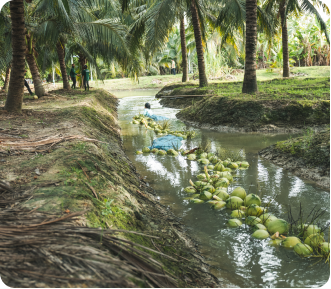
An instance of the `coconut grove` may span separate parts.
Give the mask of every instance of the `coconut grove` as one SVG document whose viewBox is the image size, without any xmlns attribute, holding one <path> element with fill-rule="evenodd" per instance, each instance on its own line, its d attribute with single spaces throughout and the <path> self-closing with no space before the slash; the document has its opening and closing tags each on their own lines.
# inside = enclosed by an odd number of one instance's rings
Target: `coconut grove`
<svg viewBox="0 0 331 289">
<path fill-rule="evenodd" d="M 329 280 L 330 236 L 330 83 L 329 8 L 324 2 L 308 0 L 223 1 L 201 0 L 178 1 L 38 0 L 14 0 L 3 4 L 0 15 L 0 229 L 1 281 L 11 287 L 310 287 L 323 286 Z"/>
</svg>

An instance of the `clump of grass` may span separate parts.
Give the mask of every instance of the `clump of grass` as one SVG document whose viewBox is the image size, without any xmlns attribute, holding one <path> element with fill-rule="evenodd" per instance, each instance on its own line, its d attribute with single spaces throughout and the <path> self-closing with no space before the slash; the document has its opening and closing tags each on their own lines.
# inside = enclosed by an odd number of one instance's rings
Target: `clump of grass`
<svg viewBox="0 0 331 289">
<path fill-rule="evenodd" d="M 233 162 L 240 161 L 244 161 L 245 159 L 245 154 L 243 150 L 243 149 L 238 150 L 234 150 L 223 147 L 219 147 L 217 150 L 216 155 L 222 160 L 230 159 Z"/>
<path fill-rule="evenodd" d="M 196 131 L 195 131 L 192 129 L 188 129 L 184 128 L 182 132 L 187 136 L 187 139 L 191 139 L 195 137 L 196 135 Z"/>
<path fill-rule="evenodd" d="M 171 124 L 170 120 L 165 120 L 160 123 L 161 130 L 165 130 L 170 129 L 171 125 Z"/>
<path fill-rule="evenodd" d="M 196 152 L 198 155 L 204 152 L 208 153 L 209 151 L 210 153 L 211 146 L 211 142 L 208 138 L 207 140 L 201 140 L 201 141 L 198 146 L 198 150 Z"/>
</svg>

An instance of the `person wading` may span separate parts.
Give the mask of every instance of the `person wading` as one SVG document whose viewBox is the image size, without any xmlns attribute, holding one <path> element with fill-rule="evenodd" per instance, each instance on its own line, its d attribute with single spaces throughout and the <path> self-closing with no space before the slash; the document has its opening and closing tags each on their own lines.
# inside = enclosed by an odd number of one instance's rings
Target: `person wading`
<svg viewBox="0 0 331 289">
<path fill-rule="evenodd" d="M 76 75 L 80 75 L 76 73 L 74 67 L 75 69 L 75 64 L 72 64 L 72 67 L 70 71 L 70 75 L 71 79 L 73 82 L 72 86 L 71 87 L 75 89 L 76 87 Z"/>
<path fill-rule="evenodd" d="M 89 78 L 90 72 L 87 68 L 87 65 L 84 65 L 84 68 L 82 72 L 83 84 L 86 92 L 86 88 L 88 88 L 89 91 Z"/>
<path fill-rule="evenodd" d="M 171 70 L 172 74 L 176 75 L 176 67 L 175 62 L 172 58 L 172 69 Z"/>
</svg>

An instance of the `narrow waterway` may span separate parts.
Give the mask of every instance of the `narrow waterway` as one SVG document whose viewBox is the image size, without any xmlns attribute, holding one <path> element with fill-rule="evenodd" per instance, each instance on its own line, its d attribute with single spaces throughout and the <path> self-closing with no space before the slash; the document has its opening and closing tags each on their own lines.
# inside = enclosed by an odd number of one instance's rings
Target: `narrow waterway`
<svg viewBox="0 0 331 289">
<path fill-rule="evenodd" d="M 177 157 L 148 155 L 136 155 L 134 152 L 150 145 L 156 136 L 153 131 L 147 130 L 143 126 L 129 124 L 133 116 L 142 111 L 146 102 L 150 103 L 154 114 L 165 116 L 171 119 L 173 127 L 178 129 L 187 126 L 180 121 L 176 120 L 177 109 L 162 108 L 154 97 L 157 91 L 149 90 L 144 91 L 119 93 L 112 92 L 121 98 L 118 112 L 124 146 L 126 153 L 137 169 L 140 174 L 156 191 L 162 204 L 168 205 L 177 216 L 181 218 L 189 233 L 199 244 L 201 251 L 210 265 L 212 273 L 218 277 L 226 287 L 319 287 L 325 284 L 329 278 L 329 266 L 320 262 L 314 265 L 314 260 L 304 260 L 300 258 L 292 251 L 284 248 L 270 247 L 267 240 L 256 240 L 250 237 L 251 233 L 245 226 L 235 229 L 230 229 L 225 225 L 229 217 L 229 211 L 213 211 L 208 204 L 191 204 L 184 198 L 188 196 L 182 189 L 189 186 L 189 179 L 196 180 L 195 176 L 202 170 L 195 161 L 188 161 L 182 156 Z M 243 186 L 247 192 L 260 195 L 263 203 L 273 199 L 270 211 L 279 218 L 287 219 L 289 207 L 296 218 L 301 204 L 306 214 L 315 206 L 326 211 L 320 221 L 322 225 L 326 225 L 330 218 L 330 204 L 329 193 L 318 188 L 312 184 L 297 177 L 263 159 L 259 158 L 257 152 L 263 148 L 282 140 L 288 139 L 289 135 L 267 134 L 222 133 L 199 129 L 197 137 L 190 141 L 184 141 L 183 148 L 194 148 L 202 141 L 210 139 L 213 152 L 220 146 L 237 150 L 242 149 L 250 166 L 248 170 L 239 170 L 229 190 L 237 186 Z"/>
</svg>

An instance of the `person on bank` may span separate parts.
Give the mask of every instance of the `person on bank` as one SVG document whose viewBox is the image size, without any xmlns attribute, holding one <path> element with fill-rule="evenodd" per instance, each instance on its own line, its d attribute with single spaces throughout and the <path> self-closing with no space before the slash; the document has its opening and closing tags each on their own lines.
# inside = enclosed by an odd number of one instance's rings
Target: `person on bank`
<svg viewBox="0 0 331 289">
<path fill-rule="evenodd" d="M 151 118 L 156 121 L 165 120 L 169 119 L 168 118 L 163 116 L 154 115 L 151 109 L 151 107 L 149 103 L 145 103 L 145 105 L 143 115 Z"/>
<path fill-rule="evenodd" d="M 85 90 L 86 91 L 87 87 L 89 92 L 89 78 L 90 72 L 87 67 L 87 65 L 84 65 L 84 68 L 82 73 L 83 83 Z"/>
<path fill-rule="evenodd" d="M 31 90 L 27 81 L 26 80 L 25 78 L 24 80 L 24 85 L 28 90 L 30 95 L 33 96 L 34 95 Z"/>
<path fill-rule="evenodd" d="M 71 79 L 73 82 L 72 86 L 70 87 L 73 88 L 75 89 L 76 87 L 76 75 L 80 75 L 76 73 L 75 70 L 75 64 L 72 64 L 72 67 L 70 71 L 70 75 Z"/>
<path fill-rule="evenodd" d="M 176 75 L 176 67 L 175 62 L 172 58 L 172 66 L 171 73 L 174 75 Z"/>
</svg>

